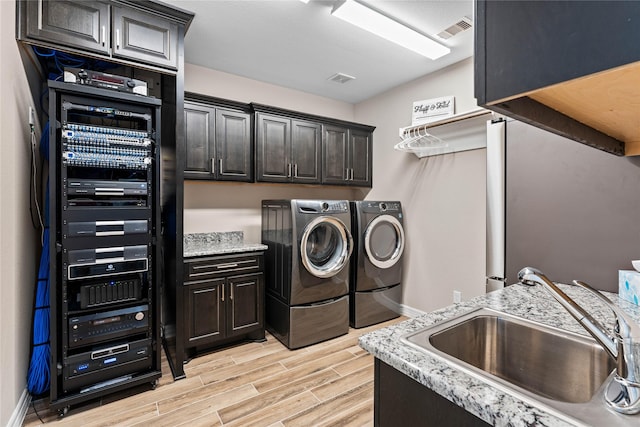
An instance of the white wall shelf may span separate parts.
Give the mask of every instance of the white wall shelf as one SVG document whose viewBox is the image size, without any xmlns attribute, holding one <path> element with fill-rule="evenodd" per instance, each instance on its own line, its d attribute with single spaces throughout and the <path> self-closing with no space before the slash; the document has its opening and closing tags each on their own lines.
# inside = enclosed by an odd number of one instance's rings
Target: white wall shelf
<svg viewBox="0 0 640 427">
<path fill-rule="evenodd" d="M 401 128 L 399 130 L 399 136 L 403 140 L 394 146 L 396 150 L 414 153 L 419 158 L 482 148 L 486 147 L 486 122 L 494 117 L 495 113 L 485 109 L 479 109 L 458 114 L 437 121 Z"/>
</svg>

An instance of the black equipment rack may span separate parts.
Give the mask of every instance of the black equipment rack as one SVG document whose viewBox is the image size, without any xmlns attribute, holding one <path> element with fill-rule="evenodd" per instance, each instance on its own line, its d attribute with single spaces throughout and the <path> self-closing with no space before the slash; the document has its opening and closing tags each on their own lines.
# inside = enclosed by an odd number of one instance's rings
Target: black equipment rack
<svg viewBox="0 0 640 427">
<path fill-rule="evenodd" d="M 50 201 L 49 218 L 51 238 L 50 251 L 50 326 L 51 360 L 50 407 L 64 415 L 70 406 L 148 382 L 154 388 L 161 375 L 160 308 L 160 206 L 159 178 L 161 101 L 156 98 L 49 80 L 49 183 Z"/>
</svg>

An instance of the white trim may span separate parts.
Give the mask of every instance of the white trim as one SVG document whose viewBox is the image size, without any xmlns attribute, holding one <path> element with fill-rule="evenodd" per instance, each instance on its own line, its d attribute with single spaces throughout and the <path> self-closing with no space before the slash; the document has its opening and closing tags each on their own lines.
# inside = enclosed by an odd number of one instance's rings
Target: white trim
<svg viewBox="0 0 640 427">
<path fill-rule="evenodd" d="M 21 427 L 24 421 L 29 406 L 31 402 L 31 396 L 26 388 L 25 388 L 16 407 L 13 412 L 8 422 L 7 427 Z"/>
<path fill-rule="evenodd" d="M 412 307 L 403 304 L 399 304 L 400 312 L 401 315 L 406 316 L 412 318 L 419 317 L 417 316 L 428 314 L 428 313 Z"/>
</svg>

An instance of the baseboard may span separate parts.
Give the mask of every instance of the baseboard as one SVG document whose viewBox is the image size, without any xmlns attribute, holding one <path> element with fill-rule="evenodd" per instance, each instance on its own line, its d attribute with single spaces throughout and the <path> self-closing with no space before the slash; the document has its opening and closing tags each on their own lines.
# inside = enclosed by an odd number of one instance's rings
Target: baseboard
<svg viewBox="0 0 640 427">
<path fill-rule="evenodd" d="M 31 402 L 31 396 L 26 388 L 25 388 L 16 407 L 13 412 L 11 417 L 8 422 L 7 427 L 21 427 L 24 421 L 29 406 Z"/>
<path fill-rule="evenodd" d="M 400 311 L 399 311 L 401 315 L 413 318 L 417 317 L 421 315 L 427 314 L 427 312 L 422 311 L 418 309 L 402 304 L 399 304 Z"/>
</svg>

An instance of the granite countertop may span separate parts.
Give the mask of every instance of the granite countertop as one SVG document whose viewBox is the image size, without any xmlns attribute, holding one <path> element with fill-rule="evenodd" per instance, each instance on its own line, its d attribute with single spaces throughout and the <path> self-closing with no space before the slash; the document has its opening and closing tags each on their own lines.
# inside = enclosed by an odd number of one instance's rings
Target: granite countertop
<svg viewBox="0 0 640 427">
<path fill-rule="evenodd" d="M 185 258 L 192 257 L 248 252 L 265 251 L 269 247 L 260 243 L 250 243 L 244 242 L 244 236 L 242 231 L 233 231 L 231 232 L 220 232 L 198 233 L 185 234 L 183 238 L 183 255 Z"/>
<path fill-rule="evenodd" d="M 528 286 L 516 284 L 497 291 L 386 327 L 360 336 L 359 343 L 361 347 L 379 359 L 489 423 L 498 426 L 557 426 L 588 425 L 548 409 L 544 406 L 481 380 L 466 373 L 434 353 L 413 348 L 399 340 L 402 336 L 469 311 L 478 307 L 487 307 L 584 335 L 586 331 L 540 286 Z M 596 297 L 572 286 L 561 285 L 564 291 L 590 312 L 593 317 L 610 327 L 613 321 L 611 311 L 599 302 Z M 623 309 L 640 324 L 640 307 L 621 299 L 615 294 L 607 294 L 613 302 Z"/>
</svg>

